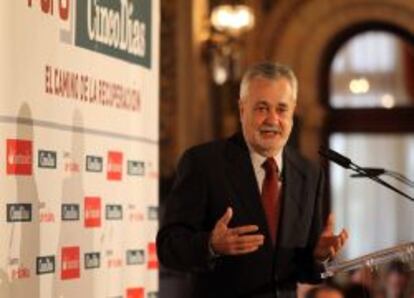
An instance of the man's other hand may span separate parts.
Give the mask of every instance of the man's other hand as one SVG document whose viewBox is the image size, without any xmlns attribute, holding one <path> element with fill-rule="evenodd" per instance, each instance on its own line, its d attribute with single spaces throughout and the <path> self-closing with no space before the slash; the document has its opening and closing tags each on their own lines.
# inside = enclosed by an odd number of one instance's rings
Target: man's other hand
<svg viewBox="0 0 414 298">
<path fill-rule="evenodd" d="M 210 236 L 210 245 L 215 254 L 222 255 L 238 255 L 250 253 L 256 251 L 264 242 L 264 235 L 256 233 L 259 228 L 255 225 L 247 225 L 233 228 L 229 228 L 228 225 L 233 215 L 233 210 L 229 207 L 221 218 L 217 222 Z"/>
<path fill-rule="evenodd" d="M 342 248 L 346 242 L 348 238 L 348 233 L 344 228 L 338 235 L 334 235 L 334 228 L 335 222 L 334 215 L 331 213 L 328 218 L 327 224 L 324 229 L 319 239 L 314 251 L 314 256 L 317 260 L 322 261 L 334 258 Z"/>
</svg>

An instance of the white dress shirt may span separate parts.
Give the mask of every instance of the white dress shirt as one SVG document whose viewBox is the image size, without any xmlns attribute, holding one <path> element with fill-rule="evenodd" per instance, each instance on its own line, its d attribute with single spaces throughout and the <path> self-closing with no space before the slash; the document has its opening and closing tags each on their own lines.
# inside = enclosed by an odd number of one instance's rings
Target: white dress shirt
<svg viewBox="0 0 414 298">
<path fill-rule="evenodd" d="M 262 165 L 268 157 L 263 156 L 252 150 L 250 150 L 250 155 L 256 179 L 259 189 L 260 193 L 262 193 L 263 179 L 264 181 L 265 175 L 265 170 Z M 275 159 L 275 160 L 279 170 L 279 176 L 282 171 L 282 158 L 283 150 L 281 150 L 277 155 L 272 157 Z M 279 190 L 281 186 L 281 182 L 279 177 Z"/>
</svg>

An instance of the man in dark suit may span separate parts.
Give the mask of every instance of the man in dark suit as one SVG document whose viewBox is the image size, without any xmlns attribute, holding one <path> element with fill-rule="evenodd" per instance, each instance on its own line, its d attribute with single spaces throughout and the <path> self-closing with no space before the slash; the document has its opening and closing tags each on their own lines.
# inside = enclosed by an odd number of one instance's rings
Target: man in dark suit
<svg viewBox="0 0 414 298">
<path fill-rule="evenodd" d="M 165 208 L 165 212 L 157 238 L 157 249 L 160 262 L 167 267 L 193 273 L 194 298 L 211 297 L 281 298 L 296 297 L 296 282 L 319 282 L 320 261 L 334 256 L 343 245 L 347 237 L 346 230 L 334 236 L 331 219 L 323 231 L 322 207 L 323 203 L 323 174 L 320 168 L 313 165 L 291 149 L 285 146 L 291 132 L 297 92 L 297 79 L 288 66 L 266 62 L 252 66 L 242 78 L 239 105 L 242 131 L 229 138 L 197 146 L 184 153 L 178 167 L 176 180 Z"/>
</svg>

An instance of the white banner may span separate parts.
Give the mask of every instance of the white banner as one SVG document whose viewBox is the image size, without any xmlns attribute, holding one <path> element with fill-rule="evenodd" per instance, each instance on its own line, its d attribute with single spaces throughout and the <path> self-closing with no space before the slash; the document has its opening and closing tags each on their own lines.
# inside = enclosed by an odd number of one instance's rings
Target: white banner
<svg viewBox="0 0 414 298">
<path fill-rule="evenodd" d="M 122 297 L 129 298 L 158 297 L 158 263 L 155 251 L 155 238 L 158 222 L 158 159 L 159 35 L 160 9 L 158 0 L 21 0 L 0 2 L 0 142 L 0 229 L 0 297 L 24 298 L 75 297 Z"/>
</svg>

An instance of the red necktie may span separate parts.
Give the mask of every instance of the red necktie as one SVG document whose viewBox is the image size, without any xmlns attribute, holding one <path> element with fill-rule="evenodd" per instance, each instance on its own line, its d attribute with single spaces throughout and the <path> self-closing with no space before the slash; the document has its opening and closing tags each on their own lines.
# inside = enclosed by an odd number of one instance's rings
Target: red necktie
<svg viewBox="0 0 414 298">
<path fill-rule="evenodd" d="M 267 158 L 262 166 L 265 171 L 265 177 L 263 181 L 262 192 L 261 198 L 263 207 L 265 212 L 269 231 L 273 244 L 275 244 L 276 240 L 276 236 L 278 223 L 279 213 L 279 196 L 278 173 L 278 168 L 274 158 Z"/>
</svg>

